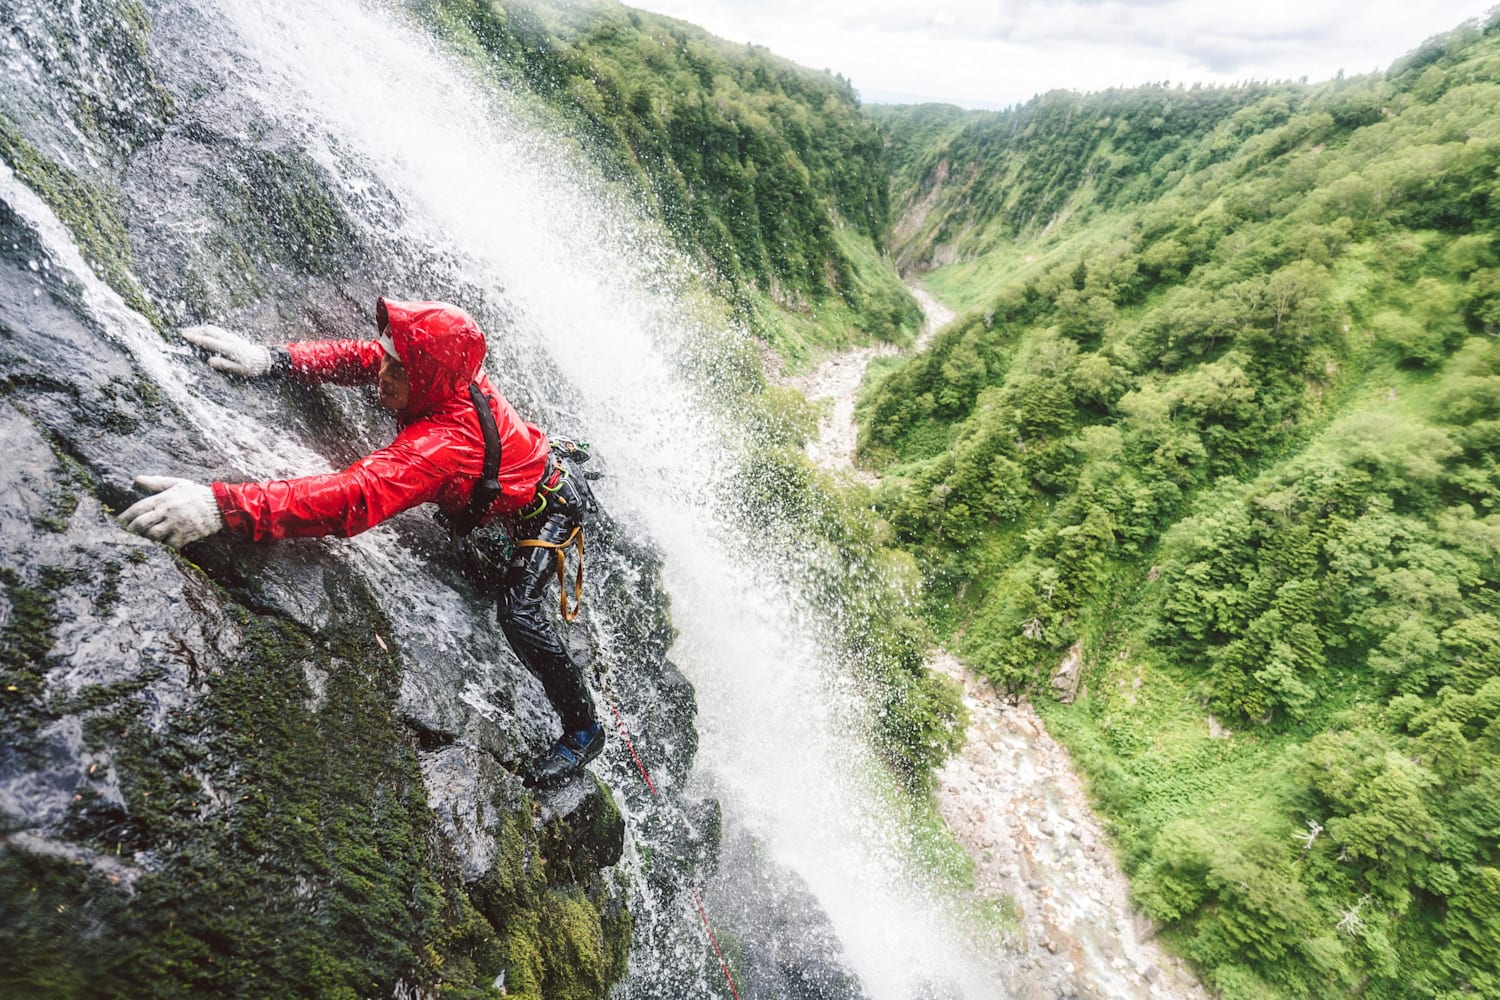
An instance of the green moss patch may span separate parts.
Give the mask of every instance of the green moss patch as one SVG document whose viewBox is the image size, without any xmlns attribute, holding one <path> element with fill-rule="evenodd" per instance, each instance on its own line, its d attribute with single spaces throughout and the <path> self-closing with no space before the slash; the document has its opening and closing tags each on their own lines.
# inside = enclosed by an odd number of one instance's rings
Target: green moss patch
<svg viewBox="0 0 1500 1000">
<path fill-rule="evenodd" d="M 386 993 L 397 983 L 422 984 L 454 998 L 498 996 L 497 981 L 514 983 L 511 996 L 600 997 L 624 974 L 631 918 L 608 893 L 597 867 L 618 855 L 621 820 L 602 786 L 591 807 L 541 833 L 534 826 L 529 798 L 503 803 L 498 869 L 470 895 L 428 809 L 414 740 L 394 715 L 400 680 L 399 650 L 381 647 L 374 632 L 390 633 L 372 599 L 355 597 L 357 618 L 371 627 L 334 626 L 316 635 L 279 618 L 229 603 L 231 663 L 201 663 L 186 649 L 154 654 L 130 677 L 48 699 L 45 675 L 59 622 L 57 608 L 78 580 L 55 568 L 30 585 L 8 570 L 3 579 L 9 610 L 0 638 L 7 734 L 35 731 L 69 716 L 81 720 L 85 752 L 108 762 L 104 772 L 89 768 L 60 827 L 37 841 L 12 841 L 0 850 L 0 948 L 13 957 L 0 975 L 0 994 L 19 997 L 248 995 L 355 998 Z M 182 671 L 181 658 L 188 658 L 191 690 L 163 716 L 154 708 Z M 315 670 L 326 678 L 317 711 L 305 676 Z M 94 784 L 110 772 L 117 787 Z"/>
<path fill-rule="evenodd" d="M 10 120 L 0 113 L 0 154 L 16 173 L 57 215 L 71 231 L 85 259 L 126 302 L 160 328 L 162 319 L 133 275 L 130 244 L 115 194 L 87 181 L 47 157 L 27 140 Z"/>
</svg>

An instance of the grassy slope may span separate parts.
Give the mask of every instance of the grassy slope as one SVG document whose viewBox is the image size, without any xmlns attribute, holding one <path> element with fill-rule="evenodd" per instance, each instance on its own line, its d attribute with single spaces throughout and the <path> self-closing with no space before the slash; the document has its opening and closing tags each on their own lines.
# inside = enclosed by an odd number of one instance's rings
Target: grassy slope
<svg viewBox="0 0 1500 1000">
<path fill-rule="evenodd" d="M 1500 349 L 1494 339 L 1500 45 L 1492 28 L 1433 40 L 1382 78 L 1199 95 L 1176 117 L 1161 105 L 1193 92 L 1050 96 L 1016 111 L 984 115 L 914 109 L 881 114 L 894 133 L 901 260 L 963 259 L 926 276 L 935 293 L 967 311 L 921 360 L 893 368 L 862 406 L 865 455 L 889 466 L 882 510 L 929 571 L 931 618 L 974 663 L 1006 686 L 1043 686 L 1064 649 L 1080 640 L 1090 666 L 1075 705 L 1043 704 L 1048 723 L 1074 750 L 1119 841 L 1140 902 L 1225 996 L 1459 996 L 1495 990 L 1500 961 L 1496 803 L 1495 658 L 1489 644 L 1500 577 L 1492 426 Z M 1132 151 L 1100 135 L 1131 123 L 1159 131 L 1176 120 L 1173 142 Z M 1019 190 L 1023 176 L 1048 178 L 1050 187 Z"/>
</svg>

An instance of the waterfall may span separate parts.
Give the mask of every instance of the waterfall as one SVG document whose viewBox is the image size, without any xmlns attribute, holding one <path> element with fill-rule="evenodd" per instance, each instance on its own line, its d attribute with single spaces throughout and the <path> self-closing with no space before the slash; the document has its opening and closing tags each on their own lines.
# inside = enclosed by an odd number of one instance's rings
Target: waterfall
<svg viewBox="0 0 1500 1000">
<path fill-rule="evenodd" d="M 339 0 L 164 0 L 151 8 L 164 58 L 209 61 L 217 80 L 254 104 L 333 178 L 338 199 L 407 284 L 385 290 L 395 298 L 442 297 L 450 292 L 414 283 L 435 260 L 483 302 L 460 304 L 504 322 L 489 332 L 519 364 L 490 374 L 502 391 L 543 411 L 529 414 L 542 426 L 589 439 L 609 472 L 596 488 L 610 513 L 660 547 L 678 635 L 670 655 L 697 690 L 701 741 L 691 785 L 722 800 L 726 827 L 752 838 L 777 865 L 803 880 L 828 917 L 866 993 L 877 1000 L 908 1000 L 939 982 L 971 1000 L 1007 995 L 988 962 L 971 954 L 941 903 L 923 890 L 878 765 L 863 739 L 863 709 L 795 579 L 755 563 L 740 544 L 731 474 L 750 441 L 680 369 L 679 358 L 701 346 L 743 339 L 702 295 L 692 267 L 621 193 L 591 172 L 581 156 L 548 135 L 523 100 L 496 90 L 473 69 L 444 51 L 396 9 Z M 267 447 L 278 435 L 206 401 L 179 360 L 116 297 L 90 306 L 118 335 L 133 337 L 132 353 L 172 392 L 171 399 L 251 477 L 325 471 L 329 461 L 300 446 Z M 384 527 L 356 541 L 356 560 L 383 586 L 391 605 L 419 562 Z M 630 978 L 616 990 L 619 997 L 649 997 L 650 967 L 675 961 L 649 947 L 681 947 L 681 937 L 656 936 L 640 930 Z M 679 897 L 672 913 L 638 913 L 636 918 L 700 930 L 690 899 Z M 620 692 L 627 729 L 653 711 Z M 633 768 L 616 767 L 609 777 L 615 787 L 640 780 Z M 628 820 L 639 822 L 640 789 L 626 799 Z M 673 780 L 660 761 L 643 760 L 659 782 Z M 700 966 L 719 976 L 705 943 Z M 63 264 L 84 273 L 80 258 Z"/>
</svg>

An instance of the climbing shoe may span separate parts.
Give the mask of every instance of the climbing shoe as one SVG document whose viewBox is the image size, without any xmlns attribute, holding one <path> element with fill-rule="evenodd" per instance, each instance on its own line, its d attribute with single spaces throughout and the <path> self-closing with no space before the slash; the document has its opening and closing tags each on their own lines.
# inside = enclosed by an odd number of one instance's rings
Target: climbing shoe
<svg viewBox="0 0 1500 1000">
<path fill-rule="evenodd" d="M 597 757 L 603 749 L 606 741 L 603 727 L 597 723 L 585 729 L 565 734 L 550 750 L 531 761 L 527 783 L 533 787 L 543 788 L 557 783 L 577 773 L 583 766 Z"/>
</svg>

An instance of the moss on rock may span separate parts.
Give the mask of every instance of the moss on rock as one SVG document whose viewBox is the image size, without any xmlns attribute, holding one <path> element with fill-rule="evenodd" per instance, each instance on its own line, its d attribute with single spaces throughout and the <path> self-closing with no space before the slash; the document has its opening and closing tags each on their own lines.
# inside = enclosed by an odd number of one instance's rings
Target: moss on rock
<svg viewBox="0 0 1500 1000">
<path fill-rule="evenodd" d="M 217 664 L 180 649 L 191 660 L 186 698 L 163 714 L 153 713 L 173 665 L 149 661 L 127 678 L 65 692 L 48 683 L 61 602 L 96 607 L 103 582 L 55 566 L 39 571 L 31 585 L 8 569 L 3 578 L 9 610 L 0 643 L 6 690 L 6 733 L 16 736 L 77 720 L 88 756 L 109 761 L 117 788 L 97 788 L 83 774 L 64 820 L 45 837 L 22 831 L 0 847 L 0 948 L 15 958 L 0 975 L 0 994 L 21 997 L 238 995 L 356 997 L 388 992 L 398 982 L 421 983 L 454 997 L 498 996 L 497 980 L 514 995 L 553 998 L 602 997 L 624 973 L 631 933 L 630 917 L 600 875 L 619 856 L 624 826 L 606 787 L 596 783 L 578 808 L 541 826 L 530 796 L 498 791 L 497 864 L 480 885 L 465 887 L 450 848 L 436 832 L 411 734 L 394 714 L 401 674 L 400 648 L 374 636 L 391 632 L 370 595 L 355 593 L 346 623 L 316 633 L 224 598 L 226 660 Z M 321 698 L 311 698 L 308 675 L 321 677 Z"/>
<path fill-rule="evenodd" d="M 70 230 L 85 258 L 106 282 L 133 308 L 145 316 L 160 330 L 162 324 L 161 317 L 133 276 L 130 244 L 117 200 L 113 192 L 89 182 L 49 158 L 28 141 L 4 114 L 0 114 L 0 155 L 23 181 L 45 202 Z"/>
<path fill-rule="evenodd" d="M 258 151 L 250 156 L 244 168 L 245 194 L 249 203 L 265 222 L 264 237 L 275 242 L 283 253 L 309 274 L 324 276 L 337 274 L 356 239 L 352 224 L 330 190 L 326 173 L 302 149 L 282 149 L 274 152 Z"/>
<path fill-rule="evenodd" d="M 553 885 L 581 882 L 618 861 L 622 852 L 625 828 L 623 819 L 606 785 L 589 771 L 581 780 L 590 784 L 579 803 L 564 816 L 555 817 L 543 824 L 541 838 L 542 851 L 547 863 L 548 882 Z"/>
<path fill-rule="evenodd" d="M 369 640 L 342 629 L 313 638 L 285 622 L 230 606 L 241 635 L 236 662 L 200 681 L 206 690 L 154 726 L 136 692 L 153 678 L 149 666 L 135 683 L 85 690 L 82 697 L 48 700 L 41 673 L 51 644 L 52 596 L 7 580 L 14 613 L 6 636 L 7 670 L 26 683 L 35 727 L 82 715 L 86 749 L 112 759 L 123 803 L 87 789 L 78 793 L 60 832 L 80 859 L 115 856 L 131 863 L 133 892 L 80 876 L 16 845 L 0 854 L 0 879 L 13 884 L 0 903 L 0 938 L 7 953 L 34 957 L 9 971 L 8 996 L 67 996 L 110 992 L 156 996 L 202 993 L 362 995 L 398 979 L 436 971 L 419 947 L 421 941 L 460 941 L 474 951 L 473 935 L 441 933 L 444 912 L 463 915 L 462 894 L 439 879 L 426 835 L 430 823 L 414 752 L 391 716 L 397 665 Z M 337 658 L 352 666 L 329 675 L 329 710 L 315 715 L 304 709 L 302 663 Z M 86 916 L 81 926 L 58 926 L 70 911 Z"/>
<path fill-rule="evenodd" d="M 502 935 L 506 990 L 511 995 L 537 1000 L 561 1000 L 604 997 L 612 984 L 624 976 L 632 931 L 631 917 L 602 878 L 602 866 L 615 863 L 623 843 L 623 823 L 606 786 L 594 778 L 582 802 L 566 816 L 553 817 L 538 827 L 529 810 L 506 812 L 496 832 L 497 861 L 492 872 L 472 889 L 477 904 Z"/>
<path fill-rule="evenodd" d="M 52 647 L 57 623 L 54 592 L 65 576 L 65 571 L 52 567 L 44 567 L 39 573 L 41 584 L 27 586 L 13 569 L 0 567 L 0 583 L 4 588 L 8 609 L 4 624 L 0 629 L 0 706 L 0 723 L 7 734 L 28 735 L 35 731 L 39 720 L 35 709 L 44 689 L 45 657 Z M 9 739 L 7 753 L 14 752 L 19 748 L 16 741 Z"/>
</svg>

